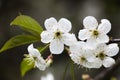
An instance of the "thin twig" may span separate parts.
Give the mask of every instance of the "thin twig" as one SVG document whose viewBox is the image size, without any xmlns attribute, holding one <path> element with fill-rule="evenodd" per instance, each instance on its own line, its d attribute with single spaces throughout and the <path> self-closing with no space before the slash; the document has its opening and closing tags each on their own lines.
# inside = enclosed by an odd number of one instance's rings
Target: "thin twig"
<svg viewBox="0 0 120 80">
<path fill-rule="evenodd" d="M 110 80 L 112 73 L 117 70 L 120 66 L 120 57 L 116 62 L 116 64 L 115 64 L 111 67 L 102 71 L 99 75 L 98 75 L 92 80 Z"/>
<path fill-rule="evenodd" d="M 112 39 L 108 42 L 111 43 L 116 43 L 120 42 L 120 39 Z"/>
</svg>

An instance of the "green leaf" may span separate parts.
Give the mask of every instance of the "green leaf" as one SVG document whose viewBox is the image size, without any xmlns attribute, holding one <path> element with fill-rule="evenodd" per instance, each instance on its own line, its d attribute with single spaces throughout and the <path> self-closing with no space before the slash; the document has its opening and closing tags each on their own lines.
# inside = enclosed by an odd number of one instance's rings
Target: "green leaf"
<svg viewBox="0 0 120 80">
<path fill-rule="evenodd" d="M 21 34 L 23 35 L 19 35 L 15 36 L 8 40 L 0 50 L 0 52 L 2 52 L 9 49 L 22 45 L 34 42 L 39 41 L 39 39 L 33 36 L 25 34 Z"/>
<path fill-rule="evenodd" d="M 34 61 L 32 59 L 28 58 L 24 58 L 21 63 L 21 68 L 20 66 L 21 74 L 23 77 L 26 73 L 27 72 L 33 68 L 34 68 Z"/>
<path fill-rule="evenodd" d="M 38 37 L 40 37 L 40 34 L 43 30 L 39 23 L 37 21 L 30 17 L 25 15 L 19 15 L 21 16 L 17 16 L 10 24 L 11 25 L 19 26 L 19 27 L 28 32 L 29 32 L 34 35 Z"/>
<path fill-rule="evenodd" d="M 41 46 L 37 48 L 40 52 L 41 53 L 46 49 L 48 48 L 49 44 L 43 46 Z"/>
</svg>

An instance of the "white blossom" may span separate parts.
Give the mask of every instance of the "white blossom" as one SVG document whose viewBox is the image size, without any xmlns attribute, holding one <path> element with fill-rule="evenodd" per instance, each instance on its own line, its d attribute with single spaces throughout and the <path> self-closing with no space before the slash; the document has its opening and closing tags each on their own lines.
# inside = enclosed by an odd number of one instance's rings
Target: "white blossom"
<svg viewBox="0 0 120 80">
<path fill-rule="evenodd" d="M 64 44 L 68 46 L 69 45 L 75 41 L 73 40 L 77 40 L 76 39 L 74 34 L 70 34 L 69 31 L 71 30 L 72 26 L 70 21 L 64 18 L 62 18 L 57 22 L 58 21 L 54 18 L 52 17 L 50 18 L 45 20 L 45 23 L 44 23 L 46 30 L 41 33 L 41 41 L 44 43 L 50 43 L 49 49 L 50 47 L 50 52 L 53 54 L 61 54 L 63 52 L 64 48 Z"/>
<path fill-rule="evenodd" d="M 105 68 L 112 66 L 114 63 L 115 65 L 115 60 L 112 58 L 110 58 L 114 56 L 119 52 L 119 48 L 117 44 L 115 43 L 113 43 L 108 45 L 104 44 L 99 44 L 95 50 L 95 52 L 94 52 L 96 56 L 99 60 L 101 60 L 102 63 L 104 67 L 107 67 Z"/>
<path fill-rule="evenodd" d="M 98 60 L 92 50 L 89 49 L 85 47 L 86 43 L 82 42 L 78 42 L 75 44 L 74 42 L 74 44 L 70 46 L 70 52 L 71 52 L 70 56 L 73 61 L 79 65 L 82 65 L 83 67 L 90 68 L 100 68 L 101 66 L 102 65 L 98 62 L 100 62 L 99 58 Z"/>
<path fill-rule="evenodd" d="M 101 43 L 105 43 L 109 42 L 109 38 L 107 34 L 111 29 L 111 23 L 106 19 L 102 19 L 100 24 L 98 26 L 98 23 L 96 19 L 92 16 L 87 16 L 83 21 L 84 29 L 80 30 L 79 33 L 78 38 L 81 40 L 87 40 L 87 44 L 92 48 L 94 48 L 98 45 L 97 44 Z"/>
<path fill-rule="evenodd" d="M 44 69 L 45 71 L 46 67 L 48 67 L 46 62 L 43 58 L 40 53 L 37 49 L 33 47 L 33 44 L 32 44 L 28 46 L 29 57 L 32 58 L 35 64 L 33 65 L 43 71 Z"/>
<path fill-rule="evenodd" d="M 54 80 L 54 78 L 53 74 L 49 73 L 45 76 L 42 76 L 40 80 Z"/>
</svg>

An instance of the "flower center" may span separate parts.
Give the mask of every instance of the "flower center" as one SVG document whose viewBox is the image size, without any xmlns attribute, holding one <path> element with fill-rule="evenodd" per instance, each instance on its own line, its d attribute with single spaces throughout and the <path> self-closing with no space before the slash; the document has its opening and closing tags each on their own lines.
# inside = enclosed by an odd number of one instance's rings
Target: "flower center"
<svg viewBox="0 0 120 80">
<path fill-rule="evenodd" d="M 55 34 L 55 38 L 60 38 L 61 36 L 61 32 L 57 31 Z"/>
<path fill-rule="evenodd" d="M 34 60 L 37 60 L 37 57 L 33 57 Z"/>
<path fill-rule="evenodd" d="M 81 57 L 80 60 L 80 62 L 82 62 L 86 61 L 86 58 L 85 57 Z"/>
<path fill-rule="evenodd" d="M 60 32 L 56 32 L 56 36 L 60 36 Z"/>
<path fill-rule="evenodd" d="M 98 36 L 99 32 L 96 30 L 95 30 L 91 33 L 95 36 Z"/>
<path fill-rule="evenodd" d="M 102 52 L 98 54 L 97 57 L 99 57 L 102 61 L 104 59 L 106 55 Z"/>
</svg>

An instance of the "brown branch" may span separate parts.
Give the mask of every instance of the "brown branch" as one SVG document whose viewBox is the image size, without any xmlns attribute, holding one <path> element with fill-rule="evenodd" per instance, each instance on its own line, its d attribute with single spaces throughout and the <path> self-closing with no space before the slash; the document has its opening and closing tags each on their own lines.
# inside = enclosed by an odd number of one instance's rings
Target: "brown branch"
<svg viewBox="0 0 120 80">
<path fill-rule="evenodd" d="M 120 39 L 112 39 L 108 42 L 111 43 L 116 43 L 120 42 Z"/>
<path fill-rule="evenodd" d="M 115 64 L 111 67 L 102 71 L 101 73 L 96 76 L 93 80 L 110 80 L 112 73 L 117 70 L 120 66 L 120 57 L 116 62 L 116 64 Z"/>
</svg>

